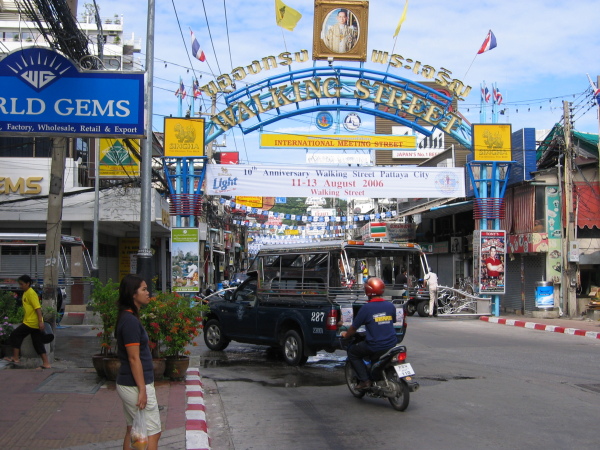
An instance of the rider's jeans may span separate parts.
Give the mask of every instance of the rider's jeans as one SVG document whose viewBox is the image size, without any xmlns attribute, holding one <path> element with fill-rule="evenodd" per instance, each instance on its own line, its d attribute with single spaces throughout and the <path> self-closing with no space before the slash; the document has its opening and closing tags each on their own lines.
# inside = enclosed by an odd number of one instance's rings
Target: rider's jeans
<svg viewBox="0 0 600 450">
<path fill-rule="evenodd" d="M 359 381 L 365 381 L 369 379 L 368 372 L 364 362 L 363 361 L 364 358 L 373 354 L 373 352 L 368 349 L 366 341 L 363 341 L 359 343 L 351 346 L 348 350 L 348 357 L 358 377 Z"/>
</svg>

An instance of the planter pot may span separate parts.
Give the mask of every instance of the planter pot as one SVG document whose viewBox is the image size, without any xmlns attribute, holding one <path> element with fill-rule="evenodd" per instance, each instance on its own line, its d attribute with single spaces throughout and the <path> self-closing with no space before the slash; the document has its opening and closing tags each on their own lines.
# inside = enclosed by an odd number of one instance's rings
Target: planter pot
<svg viewBox="0 0 600 450">
<path fill-rule="evenodd" d="M 152 363 L 153 361 L 154 379 L 155 381 L 162 380 L 163 377 L 166 369 L 166 358 L 153 358 Z"/>
<path fill-rule="evenodd" d="M 103 360 L 106 356 L 107 355 L 97 354 L 92 356 L 92 361 L 94 369 L 95 369 L 98 376 L 104 378 L 106 377 L 103 364 Z"/>
<path fill-rule="evenodd" d="M 189 366 L 189 357 L 185 356 L 168 356 L 166 359 L 166 363 L 165 376 L 169 378 L 174 381 L 181 381 L 185 379 L 186 373 Z"/>
<path fill-rule="evenodd" d="M 112 381 L 116 381 L 117 376 L 121 365 L 119 358 L 113 357 L 103 357 L 103 366 L 105 374 L 106 379 Z"/>
</svg>

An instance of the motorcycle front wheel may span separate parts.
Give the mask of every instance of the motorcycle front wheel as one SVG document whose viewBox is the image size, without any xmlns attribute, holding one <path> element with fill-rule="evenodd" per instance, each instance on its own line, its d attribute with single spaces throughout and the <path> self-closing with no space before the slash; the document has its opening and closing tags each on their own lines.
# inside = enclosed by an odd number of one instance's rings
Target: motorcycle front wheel
<svg viewBox="0 0 600 450">
<path fill-rule="evenodd" d="M 409 405 L 410 397 L 410 392 L 407 383 L 399 378 L 393 369 L 388 375 L 391 381 L 397 384 L 399 388 L 398 395 L 394 397 L 389 397 L 388 399 L 391 405 L 395 410 L 400 411 L 405 411 Z"/>
<path fill-rule="evenodd" d="M 345 376 L 347 385 L 352 395 L 357 398 L 361 398 L 365 396 L 366 391 L 356 389 L 356 385 L 359 381 L 353 368 L 349 360 L 346 360 L 345 367 Z"/>
</svg>

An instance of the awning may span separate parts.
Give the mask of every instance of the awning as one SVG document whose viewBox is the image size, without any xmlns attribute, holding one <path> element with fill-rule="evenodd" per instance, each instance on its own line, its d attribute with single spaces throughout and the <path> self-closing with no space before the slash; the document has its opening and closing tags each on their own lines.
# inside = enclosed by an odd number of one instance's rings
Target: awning
<svg viewBox="0 0 600 450">
<path fill-rule="evenodd" d="M 600 211 L 600 188 L 597 182 L 575 182 L 573 191 L 574 203 L 577 210 L 577 226 L 581 228 L 586 227 L 591 228 L 595 226 L 600 228 L 600 214 L 597 212 Z"/>
<path fill-rule="evenodd" d="M 424 218 L 432 219 L 460 213 L 464 212 L 473 211 L 473 200 L 469 200 L 467 201 L 459 202 L 450 204 L 442 205 L 438 207 L 431 208 L 428 212 L 422 214 Z"/>
<path fill-rule="evenodd" d="M 420 214 L 429 211 L 433 208 L 442 206 L 457 199 L 455 198 L 448 198 L 444 199 L 438 199 L 429 201 L 419 204 L 398 212 L 397 217 L 404 217 L 409 215 Z"/>
</svg>

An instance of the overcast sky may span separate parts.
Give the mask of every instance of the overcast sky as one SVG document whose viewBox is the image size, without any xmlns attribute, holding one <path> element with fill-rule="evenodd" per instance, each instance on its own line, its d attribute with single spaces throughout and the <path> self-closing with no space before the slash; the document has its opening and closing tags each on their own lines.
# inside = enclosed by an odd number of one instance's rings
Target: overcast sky
<svg viewBox="0 0 600 450">
<path fill-rule="evenodd" d="M 573 102 L 575 130 L 598 133 L 598 107 L 590 102 L 588 72 L 594 81 L 600 73 L 600 35 L 597 31 L 600 15 L 597 2 L 590 0 L 557 1 L 553 0 L 508 0 L 503 2 L 484 0 L 465 0 L 458 2 L 435 0 L 411 0 L 406 18 L 393 52 L 439 69 L 443 67 L 473 88 L 467 99 L 459 105 L 460 111 L 473 123 L 480 123 L 480 84 L 485 81 L 489 89 L 496 82 L 503 96 L 506 114 L 500 117 L 500 123 L 511 123 L 513 131 L 526 127 L 549 129 L 562 119 L 562 100 Z M 174 95 L 181 76 L 189 94 L 193 77 L 202 75 L 201 86 L 238 66 L 248 66 L 253 60 L 287 51 L 307 50 L 312 58 L 314 2 L 307 0 L 288 0 L 283 2 L 299 11 L 303 16 L 293 33 L 276 26 L 274 0 L 171 0 L 156 0 L 154 119 L 153 129 L 163 131 L 163 116 L 178 115 L 178 100 Z M 391 51 L 394 47 L 393 35 L 404 5 L 404 1 L 372 0 L 369 5 L 369 23 L 366 67 L 381 71 L 385 66 L 369 62 L 372 49 Z M 125 38 L 133 34 L 142 40 L 142 63 L 145 57 L 148 2 L 144 0 L 97 0 L 102 18 L 123 15 Z M 305 162 L 305 150 L 300 150 L 279 151 L 258 149 L 257 132 L 244 136 L 237 130 L 227 133 L 227 150 L 240 152 L 241 162 Z M 266 132 L 315 132 L 314 114 L 268 125 Z M 206 55 L 208 64 L 194 59 L 190 53 L 190 28 L 194 31 Z M 490 28 L 496 36 L 498 47 L 475 57 Z M 361 134 L 373 134 L 374 117 L 362 116 Z M 420 82 L 426 80 L 408 70 L 391 68 L 396 75 Z M 243 81 L 257 82 L 277 72 L 262 72 Z M 311 68 L 311 61 L 291 66 L 293 70 Z M 184 100 L 183 112 L 190 107 L 189 97 Z M 84 1 L 79 1 L 79 12 L 83 11 Z M 488 108 L 487 120 L 491 121 L 491 112 Z M 221 99 L 219 110 L 225 106 Z"/>
</svg>

